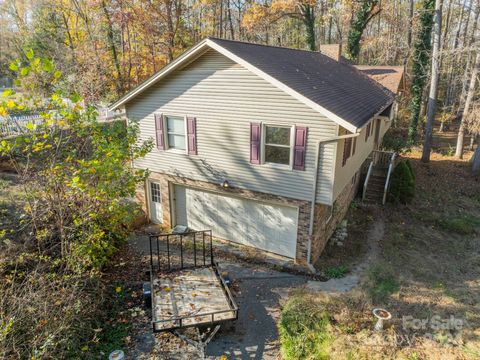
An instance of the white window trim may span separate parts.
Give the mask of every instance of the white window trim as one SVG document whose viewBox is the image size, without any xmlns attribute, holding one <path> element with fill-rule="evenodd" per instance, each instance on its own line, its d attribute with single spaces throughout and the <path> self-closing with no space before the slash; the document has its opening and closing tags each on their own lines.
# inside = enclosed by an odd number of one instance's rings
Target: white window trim
<svg viewBox="0 0 480 360">
<path fill-rule="evenodd" d="M 187 117 L 186 115 L 182 116 L 174 115 L 163 115 L 163 119 L 164 137 L 165 150 L 169 152 L 181 154 L 187 154 L 188 156 L 188 144 L 187 123 Z M 179 118 L 183 117 L 184 125 L 185 150 L 170 148 L 170 145 L 168 139 L 168 120 L 166 120 L 170 117 L 171 118 Z"/>
<path fill-rule="evenodd" d="M 156 202 L 153 200 L 152 185 L 153 184 L 157 184 L 159 188 L 159 192 L 158 197 L 159 195 L 159 202 L 157 203 L 163 204 L 161 192 L 161 186 L 159 181 L 158 180 L 150 179 L 149 178 L 148 182 L 149 202 Z"/>
<path fill-rule="evenodd" d="M 260 150 L 261 156 L 261 164 L 269 167 L 283 169 L 288 169 L 293 170 L 294 143 L 295 139 L 295 125 L 285 125 L 273 123 L 261 123 L 261 146 Z M 265 140 L 266 134 L 266 127 L 273 127 L 290 128 L 290 146 L 285 145 L 281 145 L 273 144 L 273 146 L 286 147 L 290 147 L 289 164 L 283 164 L 267 162 L 265 160 L 265 146 L 267 145 Z"/>
</svg>

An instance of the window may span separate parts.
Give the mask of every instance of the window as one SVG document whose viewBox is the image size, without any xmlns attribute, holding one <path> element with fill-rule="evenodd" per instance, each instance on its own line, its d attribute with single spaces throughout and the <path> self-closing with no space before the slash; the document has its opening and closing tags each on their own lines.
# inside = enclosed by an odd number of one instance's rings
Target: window
<svg viewBox="0 0 480 360">
<path fill-rule="evenodd" d="M 286 165 L 290 165 L 291 161 L 291 138 L 292 128 L 290 127 L 264 125 L 264 163 L 270 163 Z"/>
<path fill-rule="evenodd" d="M 150 188 L 151 198 L 152 202 L 161 203 L 160 186 L 158 183 L 150 182 Z"/>
<path fill-rule="evenodd" d="M 352 145 L 352 138 L 346 138 L 344 141 L 343 158 L 342 163 L 342 165 L 343 167 L 346 163 L 349 157 L 350 157 Z"/>
<path fill-rule="evenodd" d="M 354 156 L 356 152 L 356 146 L 357 138 L 356 137 L 354 138 L 353 139 L 352 152 L 352 156 Z"/>
<path fill-rule="evenodd" d="M 165 122 L 166 127 L 167 131 L 166 130 L 167 143 L 168 149 L 173 149 L 185 151 L 186 150 L 185 131 L 185 121 L 183 117 L 177 117 L 167 116 Z"/>
<path fill-rule="evenodd" d="M 365 141 L 368 141 L 368 139 L 371 134 L 371 125 L 373 124 L 369 123 L 366 128 L 365 133 Z"/>
</svg>

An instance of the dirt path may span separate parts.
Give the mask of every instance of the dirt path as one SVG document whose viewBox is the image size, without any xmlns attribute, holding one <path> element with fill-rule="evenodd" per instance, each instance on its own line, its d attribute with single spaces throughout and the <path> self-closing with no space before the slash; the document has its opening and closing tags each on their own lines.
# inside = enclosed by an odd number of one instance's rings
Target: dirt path
<svg viewBox="0 0 480 360">
<path fill-rule="evenodd" d="M 329 280 L 324 282 L 320 281 L 308 281 L 307 286 L 308 289 L 316 291 L 324 291 L 328 293 L 339 293 L 346 292 L 357 286 L 359 283 L 362 275 L 372 264 L 378 257 L 380 250 L 380 243 L 384 235 L 385 229 L 385 222 L 381 208 L 375 208 L 373 215 L 375 220 L 369 229 L 367 235 L 368 249 L 362 260 L 343 278 Z"/>
</svg>

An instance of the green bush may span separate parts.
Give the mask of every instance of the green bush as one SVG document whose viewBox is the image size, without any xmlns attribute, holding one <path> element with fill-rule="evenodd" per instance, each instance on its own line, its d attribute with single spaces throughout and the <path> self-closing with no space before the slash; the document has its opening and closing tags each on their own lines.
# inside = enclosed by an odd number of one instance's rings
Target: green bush
<svg viewBox="0 0 480 360">
<path fill-rule="evenodd" d="M 321 311 L 315 303 L 307 296 L 295 296 L 285 305 L 278 325 L 281 343 L 282 358 L 286 360 L 293 359 L 330 359 L 329 350 L 333 340 L 330 331 L 331 327 L 329 314 L 325 311 Z"/>
<path fill-rule="evenodd" d="M 389 189 L 388 197 L 389 201 L 394 202 L 405 204 L 409 203 L 413 199 L 415 192 L 415 176 L 411 165 L 409 161 L 401 161 L 395 168 L 393 172 Z"/>
<path fill-rule="evenodd" d="M 398 153 L 403 153 L 408 149 L 406 145 L 406 141 L 405 130 L 400 128 L 397 129 L 391 128 L 384 136 L 382 141 L 381 148 L 387 151 L 394 151 Z"/>
<path fill-rule="evenodd" d="M 480 229 L 480 218 L 470 215 L 462 215 L 464 216 L 451 217 L 453 218 L 439 219 L 437 222 L 440 227 L 444 230 L 454 232 L 463 235 L 468 235 L 473 234 Z"/>
<path fill-rule="evenodd" d="M 343 278 L 346 274 L 348 271 L 347 267 L 343 266 L 340 266 L 336 267 L 330 267 L 325 270 L 325 275 L 329 278 Z"/>
</svg>

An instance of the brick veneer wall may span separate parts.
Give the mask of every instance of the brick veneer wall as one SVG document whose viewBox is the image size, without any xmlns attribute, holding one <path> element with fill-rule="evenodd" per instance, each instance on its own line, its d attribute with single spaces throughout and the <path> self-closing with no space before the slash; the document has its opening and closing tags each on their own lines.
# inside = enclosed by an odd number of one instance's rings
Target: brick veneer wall
<svg viewBox="0 0 480 360">
<path fill-rule="evenodd" d="M 315 263 L 318 259 L 326 245 L 329 239 L 339 224 L 343 219 L 348 211 L 349 205 L 357 193 L 359 187 L 361 175 L 361 171 L 359 169 L 355 174 L 335 200 L 332 211 L 330 211 L 328 206 L 321 204 L 316 204 L 315 211 L 314 229 L 312 245 L 312 255 L 311 262 Z"/>
<path fill-rule="evenodd" d="M 151 172 L 148 179 L 159 182 L 163 212 L 163 225 L 171 228 L 174 222 L 171 216 L 171 205 L 175 202 L 171 196 L 174 192 L 174 185 L 182 185 L 215 192 L 227 195 L 232 195 L 252 200 L 262 201 L 298 207 L 299 211 L 297 234 L 297 238 L 296 257 L 295 262 L 299 264 L 306 264 L 308 249 L 308 234 L 310 210 L 310 203 L 307 201 L 298 200 L 285 197 L 232 187 L 226 189 L 217 184 L 202 181 L 198 181 L 171 175 Z M 136 199 L 142 206 L 143 210 L 148 218 L 148 211 L 147 190 L 148 182 L 137 188 Z"/>
</svg>

